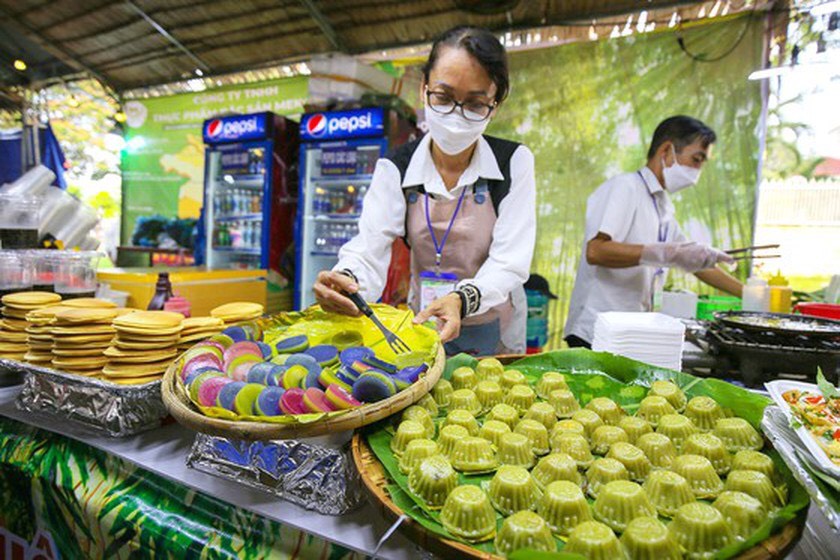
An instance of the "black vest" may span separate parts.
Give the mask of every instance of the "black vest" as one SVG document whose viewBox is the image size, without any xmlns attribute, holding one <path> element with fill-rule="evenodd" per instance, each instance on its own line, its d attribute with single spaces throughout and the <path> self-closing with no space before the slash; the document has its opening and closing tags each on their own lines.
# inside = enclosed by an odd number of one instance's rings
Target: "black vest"
<svg viewBox="0 0 840 560">
<path fill-rule="evenodd" d="M 510 191 L 511 183 L 510 162 L 515 151 L 520 145 L 519 143 L 485 135 L 483 137 L 491 148 L 503 178 L 499 180 L 486 180 L 494 211 L 497 216 L 501 202 Z M 389 152 L 384 158 L 394 163 L 399 172 L 401 187 L 410 161 L 423 137 L 403 145 Z M 425 194 L 425 185 L 410 185 L 402 190 L 406 199 L 406 224 L 409 203 L 408 198 L 412 193 Z M 407 232 L 403 239 L 408 246 Z"/>
</svg>

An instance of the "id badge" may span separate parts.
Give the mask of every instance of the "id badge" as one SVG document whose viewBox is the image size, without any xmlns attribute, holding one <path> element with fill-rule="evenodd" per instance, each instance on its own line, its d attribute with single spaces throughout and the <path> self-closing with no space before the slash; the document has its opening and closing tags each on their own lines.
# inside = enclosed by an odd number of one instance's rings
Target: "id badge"
<svg viewBox="0 0 840 560">
<path fill-rule="evenodd" d="M 662 310 L 662 303 L 666 273 L 664 268 L 658 268 L 655 273 L 653 278 L 651 311 L 658 312 Z"/>
<path fill-rule="evenodd" d="M 447 295 L 454 290 L 458 280 L 456 275 L 451 273 L 427 271 L 424 271 L 419 274 L 420 280 L 420 298 L 421 310 L 429 306 L 434 300 Z"/>
</svg>

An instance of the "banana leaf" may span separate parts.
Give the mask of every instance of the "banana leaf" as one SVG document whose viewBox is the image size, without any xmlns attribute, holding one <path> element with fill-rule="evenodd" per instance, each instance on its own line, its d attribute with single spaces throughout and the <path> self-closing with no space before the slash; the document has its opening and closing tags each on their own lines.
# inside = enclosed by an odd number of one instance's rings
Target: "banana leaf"
<svg viewBox="0 0 840 560">
<path fill-rule="evenodd" d="M 764 408 L 773 401 L 763 396 L 720 380 L 703 378 L 642 363 L 623 357 L 580 349 L 544 353 L 524 358 L 505 367 L 521 371 L 533 386 L 545 371 L 556 371 L 564 374 L 570 388 L 582 405 L 599 396 L 611 397 L 632 415 L 654 380 L 670 380 L 677 384 L 689 398 L 702 395 L 712 397 L 723 407 L 735 415 L 743 418 L 759 430 Z M 453 540 L 461 540 L 448 533 L 439 522 L 439 511 L 429 510 L 422 501 L 408 490 L 408 478 L 399 471 L 397 459 L 389 447 L 397 418 L 372 425 L 365 433 L 368 443 L 390 477 L 388 490 L 393 501 L 410 517 L 432 533 Z M 788 502 L 786 506 L 770 515 L 765 523 L 747 540 L 734 543 L 718 552 L 716 559 L 732 558 L 771 536 L 808 507 L 809 498 L 805 490 L 795 479 L 787 466 L 774 450 L 763 449 L 773 461 L 788 492 Z M 462 354 L 450 358 L 447 362 L 443 377 L 449 379 L 453 370 L 462 366 L 474 367 L 478 362 L 475 358 Z M 494 473 L 468 476 L 459 473 L 459 484 L 487 485 Z M 492 539 L 481 543 L 467 543 L 484 553 L 496 553 Z M 558 553 L 548 553 L 540 558 L 572 558 L 563 552 L 564 540 L 556 538 Z M 503 518 L 497 515 L 497 531 L 501 526 Z M 443 411 L 435 422 L 441 422 L 444 415 Z"/>
</svg>

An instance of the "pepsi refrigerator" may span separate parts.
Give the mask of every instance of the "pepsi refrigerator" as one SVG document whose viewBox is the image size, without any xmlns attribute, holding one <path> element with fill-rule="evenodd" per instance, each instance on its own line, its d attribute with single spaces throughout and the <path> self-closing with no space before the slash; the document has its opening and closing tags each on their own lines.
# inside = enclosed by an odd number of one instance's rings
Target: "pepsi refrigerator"
<svg viewBox="0 0 840 560">
<path fill-rule="evenodd" d="M 203 137 L 206 147 L 205 156 L 204 222 L 205 264 L 210 269 L 267 269 L 269 285 L 268 308 L 273 311 L 291 309 L 293 303 L 294 259 L 292 244 L 297 203 L 297 181 L 299 146 L 299 127 L 297 123 L 269 112 L 223 117 L 206 120 L 203 126 Z"/>
<path fill-rule="evenodd" d="M 399 115 L 397 111 L 379 107 L 369 107 L 353 110 L 311 113 L 303 115 L 300 126 L 300 183 L 298 213 L 295 229 L 296 264 L 295 309 L 303 309 L 315 303 L 312 287 L 319 271 L 331 269 L 336 265 L 339 248 L 358 233 L 358 222 L 377 161 L 388 150 L 413 138 L 417 132 L 414 123 Z M 392 258 L 392 268 L 399 262 L 399 269 L 407 272 L 408 255 L 406 249 L 397 249 Z"/>
</svg>

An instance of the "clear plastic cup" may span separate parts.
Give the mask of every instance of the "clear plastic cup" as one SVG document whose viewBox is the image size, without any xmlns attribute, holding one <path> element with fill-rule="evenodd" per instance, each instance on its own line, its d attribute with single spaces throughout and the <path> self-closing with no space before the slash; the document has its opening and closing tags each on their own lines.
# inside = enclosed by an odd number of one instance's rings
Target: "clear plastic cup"
<svg viewBox="0 0 840 560">
<path fill-rule="evenodd" d="M 16 195 L 0 195 L 0 248 L 5 250 L 22 249 L 34 249 L 38 247 L 39 234 L 38 236 L 40 201 L 39 197 L 31 197 Z"/>
<path fill-rule="evenodd" d="M 31 290 L 32 286 L 32 261 L 21 251 L 0 251 L 0 297 L 12 293 Z"/>
<path fill-rule="evenodd" d="M 55 279 L 55 293 L 61 295 L 63 299 L 71 299 L 83 297 L 95 297 L 97 286 L 96 271 L 101 254 L 95 251 L 62 251 L 62 255 L 58 258 Z"/>
<path fill-rule="evenodd" d="M 58 263 L 62 252 L 56 250 L 40 249 L 38 250 L 31 250 L 26 252 L 32 263 L 32 287 L 33 291 L 39 291 L 54 292 Z"/>
</svg>

